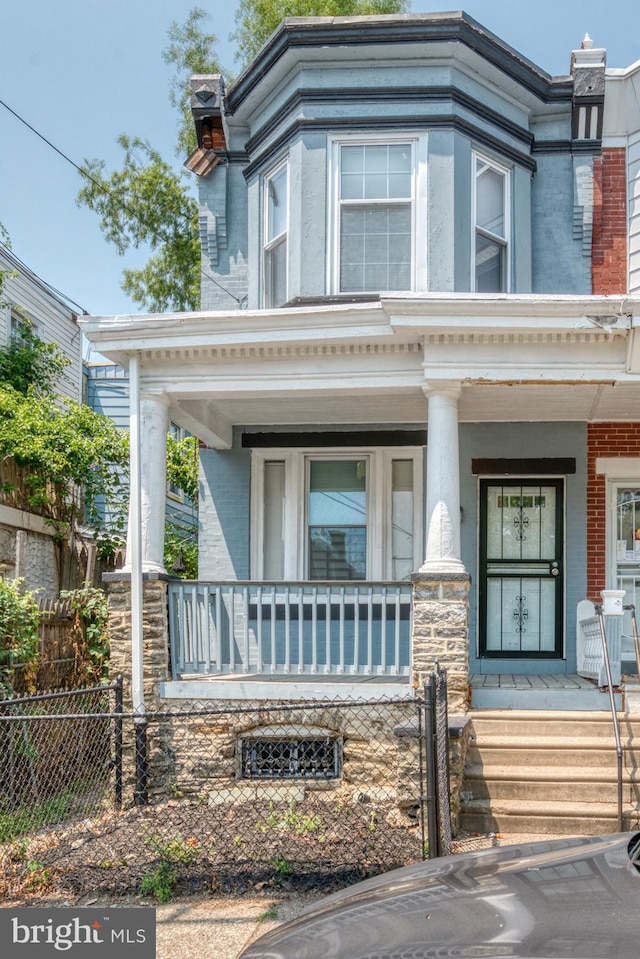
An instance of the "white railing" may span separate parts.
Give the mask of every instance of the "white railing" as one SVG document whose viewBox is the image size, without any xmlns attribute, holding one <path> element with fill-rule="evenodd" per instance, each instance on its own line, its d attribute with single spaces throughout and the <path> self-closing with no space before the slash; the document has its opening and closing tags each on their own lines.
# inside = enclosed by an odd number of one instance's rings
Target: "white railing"
<svg viewBox="0 0 640 959">
<path fill-rule="evenodd" d="M 191 674 L 228 674 L 235 673 L 324 675 L 333 674 L 371 676 L 408 674 L 412 604 L 411 584 L 405 583 L 321 583 L 317 582 L 271 583 L 241 582 L 211 583 L 187 581 L 169 585 L 169 620 L 173 675 L 175 679 Z"/>
<path fill-rule="evenodd" d="M 608 685 L 599 617 L 596 614 L 594 604 L 587 600 L 578 603 L 576 631 L 577 673 L 582 677 L 593 680 L 601 687 Z M 622 618 L 617 615 L 604 615 L 606 638 L 609 654 L 612 679 L 614 685 L 619 685 L 621 678 L 622 641 Z"/>
</svg>

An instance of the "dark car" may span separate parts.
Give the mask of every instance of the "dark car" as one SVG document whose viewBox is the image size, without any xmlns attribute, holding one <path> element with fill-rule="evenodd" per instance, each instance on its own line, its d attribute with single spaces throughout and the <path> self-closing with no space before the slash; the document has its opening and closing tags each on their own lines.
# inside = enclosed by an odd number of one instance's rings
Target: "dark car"
<svg viewBox="0 0 640 959">
<path fill-rule="evenodd" d="M 640 959 L 640 834 L 627 833 L 608 836 L 535 842 L 446 857 L 399 869 L 363 882 L 328 897 L 306 910 L 296 919 L 263 936 L 245 949 L 241 959 L 394 959 L 532 957 L 536 959 Z"/>
</svg>

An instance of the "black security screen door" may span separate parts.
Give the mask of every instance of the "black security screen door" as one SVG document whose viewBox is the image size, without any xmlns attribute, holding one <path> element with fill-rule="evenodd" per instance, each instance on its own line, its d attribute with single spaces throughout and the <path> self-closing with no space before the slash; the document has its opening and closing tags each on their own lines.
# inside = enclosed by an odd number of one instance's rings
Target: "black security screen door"
<svg viewBox="0 0 640 959">
<path fill-rule="evenodd" d="M 563 589 L 563 479 L 530 480 L 516 479 L 508 482 L 480 481 L 480 653 L 481 657 L 512 658 L 560 658 L 562 653 Z"/>
</svg>

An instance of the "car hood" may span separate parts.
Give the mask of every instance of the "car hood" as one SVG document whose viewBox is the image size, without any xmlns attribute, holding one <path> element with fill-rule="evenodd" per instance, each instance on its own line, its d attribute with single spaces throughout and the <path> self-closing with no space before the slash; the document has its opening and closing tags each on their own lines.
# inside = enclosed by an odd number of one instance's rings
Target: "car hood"
<svg viewBox="0 0 640 959">
<path fill-rule="evenodd" d="M 423 959 L 441 957 L 496 959 L 500 957 L 529 957 L 537 959 L 637 959 L 640 955 L 640 875 L 629 854 L 640 841 L 640 837 L 630 833 L 595 838 L 567 839 L 504 847 L 432 860 L 375 877 L 330 896 L 304 911 L 298 918 L 261 937 L 242 952 L 242 959 Z"/>
</svg>

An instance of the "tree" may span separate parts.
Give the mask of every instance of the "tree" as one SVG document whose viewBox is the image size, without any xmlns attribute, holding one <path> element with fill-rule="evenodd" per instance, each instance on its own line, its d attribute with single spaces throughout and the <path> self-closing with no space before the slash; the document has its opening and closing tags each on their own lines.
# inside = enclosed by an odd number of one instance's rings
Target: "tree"
<svg viewBox="0 0 640 959">
<path fill-rule="evenodd" d="M 182 158 L 189 155 L 196 147 L 196 137 L 190 107 L 190 79 L 193 74 L 213 74 L 226 72 L 220 67 L 214 48 L 218 38 L 213 34 L 205 31 L 204 24 L 209 15 L 201 7 L 194 7 L 190 12 L 185 23 L 181 25 L 173 21 L 168 31 L 169 44 L 162 52 L 162 57 L 165 63 L 174 66 L 176 72 L 169 82 L 169 98 L 172 106 L 179 111 L 179 117 L 176 154 Z"/>
<path fill-rule="evenodd" d="M 137 305 L 151 312 L 195 310 L 200 304 L 200 256 L 197 201 L 190 195 L 187 171 L 176 172 L 148 142 L 122 134 L 117 141 L 124 151 L 123 166 L 107 176 L 102 160 L 84 160 L 85 184 L 79 192 L 78 202 L 100 214 L 102 235 L 123 255 L 130 247 L 148 246 L 153 254 L 141 270 L 124 270 L 122 288 Z M 204 29 L 204 21 L 209 17 L 203 9 L 194 7 L 183 25 L 173 22 L 168 32 L 169 44 L 161 54 L 165 62 L 175 68 L 169 87 L 169 101 L 179 111 L 176 152 L 182 157 L 195 148 L 195 133 L 191 119 L 189 81 L 192 73 L 219 73 L 220 67 L 214 49 L 216 37 Z"/>
<path fill-rule="evenodd" d="M 86 177 L 77 201 L 100 214 L 102 231 L 107 241 L 113 244 L 122 256 L 128 249 L 146 244 L 154 253 L 141 270 L 124 269 L 122 288 L 136 303 L 152 312 L 196 309 L 200 301 L 200 252 L 198 234 L 198 207 L 184 179 L 145 141 L 123 135 L 117 140 L 125 152 L 122 168 L 106 176 L 104 160 L 85 161 Z"/>
<path fill-rule="evenodd" d="M 237 29 L 232 36 L 237 42 L 237 50 L 236 57 L 243 67 L 250 63 L 263 45 L 277 28 L 282 20 L 288 17 L 301 17 L 322 16 L 326 17 L 392 14 L 406 12 L 409 8 L 409 0 L 240 0 L 236 14 Z"/>
</svg>

